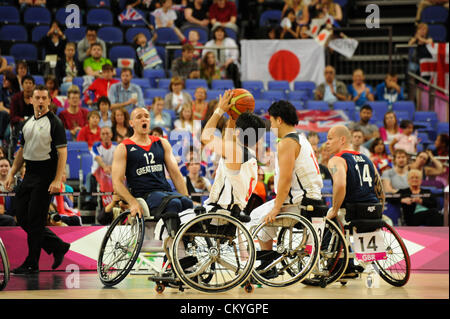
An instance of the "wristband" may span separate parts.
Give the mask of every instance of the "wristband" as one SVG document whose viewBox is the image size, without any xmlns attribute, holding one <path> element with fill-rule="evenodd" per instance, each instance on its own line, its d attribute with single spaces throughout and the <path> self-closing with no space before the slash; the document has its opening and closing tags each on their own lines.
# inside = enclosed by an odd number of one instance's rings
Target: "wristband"
<svg viewBox="0 0 450 319">
<path fill-rule="evenodd" d="M 214 112 L 214 114 L 218 114 L 219 116 L 223 116 L 225 112 L 223 109 L 219 108 L 217 108 Z"/>
</svg>

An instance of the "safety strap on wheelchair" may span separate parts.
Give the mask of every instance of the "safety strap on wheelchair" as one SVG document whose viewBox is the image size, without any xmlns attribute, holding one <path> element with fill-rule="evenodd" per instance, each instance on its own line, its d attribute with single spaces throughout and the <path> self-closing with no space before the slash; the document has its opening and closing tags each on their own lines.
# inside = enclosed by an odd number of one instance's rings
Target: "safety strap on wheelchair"
<svg viewBox="0 0 450 319">
<path fill-rule="evenodd" d="M 346 203 L 345 205 L 346 213 L 345 217 L 346 221 L 360 220 L 363 219 L 377 220 L 382 218 L 382 214 L 383 210 L 382 204 L 378 203 Z"/>
<path fill-rule="evenodd" d="M 384 221 L 381 219 L 360 219 L 358 220 L 352 220 L 349 224 L 348 226 L 351 230 L 354 226 L 355 227 L 357 232 L 360 233 L 372 232 L 384 226 Z"/>
<path fill-rule="evenodd" d="M 155 219 L 159 219 L 169 203 L 172 199 L 180 198 L 185 197 L 182 195 L 169 195 L 165 197 L 164 197 L 161 202 L 159 206 L 155 209 L 150 211 L 150 213 Z M 145 195 L 145 198 L 147 198 L 150 193 L 149 193 Z"/>
<path fill-rule="evenodd" d="M 237 218 L 240 221 L 245 223 L 250 221 L 250 216 L 246 215 L 245 213 L 241 212 L 241 210 L 237 204 L 233 205 L 234 206 L 230 209 L 232 210 L 225 209 L 219 205 L 215 203 L 213 203 L 207 204 L 214 207 L 209 211 L 211 212 L 215 212 L 219 210 L 225 210 L 230 211 L 230 215 L 233 217 Z"/>
<path fill-rule="evenodd" d="M 328 210 L 328 207 L 324 204 L 322 200 L 316 200 L 304 197 L 302 201 L 298 206 L 300 208 L 301 212 L 302 215 L 308 218 L 317 217 L 325 217 Z"/>
</svg>

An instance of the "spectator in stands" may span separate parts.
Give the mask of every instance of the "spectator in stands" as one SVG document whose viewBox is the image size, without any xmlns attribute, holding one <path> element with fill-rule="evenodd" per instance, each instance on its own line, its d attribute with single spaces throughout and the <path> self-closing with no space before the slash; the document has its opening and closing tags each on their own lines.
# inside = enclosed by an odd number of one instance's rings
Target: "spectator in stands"
<svg viewBox="0 0 450 319">
<path fill-rule="evenodd" d="M 108 64 L 112 66 L 112 62 L 108 59 L 102 56 L 104 50 L 99 43 L 92 43 L 90 50 L 90 56 L 86 58 L 83 62 L 83 68 L 85 73 L 90 76 L 96 78 L 100 77 L 101 75 L 103 65 Z"/>
<path fill-rule="evenodd" d="M 333 24 L 337 26 L 340 26 L 336 23 L 342 21 L 343 15 L 341 6 L 337 3 L 336 3 L 332 0 L 320 0 L 312 7 L 313 15 L 314 17 L 318 18 L 322 18 L 326 16 L 327 14 L 333 18 L 332 24 Z"/>
<path fill-rule="evenodd" d="M 99 141 L 101 140 L 100 133 L 100 128 L 98 125 L 100 121 L 100 114 L 95 110 L 89 112 L 87 117 L 88 121 L 88 124 L 81 128 L 81 129 L 77 137 L 77 141 L 83 141 L 87 142 L 89 149 L 91 150 L 94 143 Z"/>
<path fill-rule="evenodd" d="M 152 14 L 154 15 L 155 19 L 155 24 L 156 28 L 168 27 L 173 28 L 177 28 L 175 24 L 175 22 L 178 18 L 176 13 L 172 8 L 173 3 L 172 0 L 160 0 L 161 6 L 162 4 L 161 8 L 156 9 Z"/>
<path fill-rule="evenodd" d="M 416 24 L 420 21 L 421 21 L 421 15 L 423 10 L 427 7 L 432 6 L 436 6 L 441 5 L 447 9 L 449 9 L 449 0 L 420 0 L 417 5 L 416 20 L 415 18 Z"/>
<path fill-rule="evenodd" d="M 126 8 L 133 8 L 148 12 L 152 12 L 157 9 L 161 7 L 161 5 L 160 1 L 156 1 L 136 0 L 127 0 L 126 3 Z"/>
<path fill-rule="evenodd" d="M 65 45 L 64 53 L 64 57 L 58 60 L 55 69 L 55 74 L 57 79 L 63 83 L 60 83 L 61 93 L 64 95 L 66 95 L 68 89 L 72 84 L 73 79 L 76 77 L 80 77 L 83 73 L 83 69 L 82 65 L 75 57 L 76 47 L 76 43 L 70 42 Z"/>
<path fill-rule="evenodd" d="M 184 44 L 182 48 L 182 56 L 176 59 L 172 62 L 172 66 L 171 70 L 172 72 L 172 76 L 176 76 L 180 77 L 184 79 L 196 79 L 200 78 L 200 74 L 199 65 L 193 58 L 194 54 L 194 47 L 190 44 Z"/>
<path fill-rule="evenodd" d="M 11 161 L 14 157 L 13 154 L 15 153 L 17 145 L 19 138 L 20 131 L 25 120 L 29 117 L 34 115 L 34 110 L 31 101 L 32 94 L 35 86 L 35 82 L 34 78 L 30 75 L 25 75 L 22 80 L 23 91 L 18 92 L 11 97 L 10 110 L 11 139 L 9 147 L 9 152 L 8 156 Z"/>
<path fill-rule="evenodd" d="M 350 95 L 352 100 L 357 106 L 361 106 L 365 105 L 369 101 L 374 101 L 374 96 L 372 87 L 370 85 L 366 85 L 364 81 L 364 72 L 360 69 L 354 69 L 352 77 L 354 82 L 348 86 L 348 91 Z"/>
<path fill-rule="evenodd" d="M 217 63 L 215 54 L 211 51 L 208 51 L 203 57 L 200 64 L 200 78 L 205 79 L 207 82 L 209 87 L 211 88 L 212 81 L 217 79 L 221 79 L 221 73 L 220 68 L 219 68 Z"/>
<path fill-rule="evenodd" d="M 123 68 L 121 74 L 121 82 L 117 82 L 111 85 L 108 91 L 108 96 L 111 102 L 111 109 L 125 107 L 129 113 L 136 107 L 145 107 L 145 104 L 143 94 L 141 87 L 136 84 L 131 82 L 133 76 L 132 74 L 132 70 L 128 68 Z"/>
<path fill-rule="evenodd" d="M 13 213 L 11 207 L 11 197 L 6 196 L 4 197 L 0 197 L 0 226 L 16 226 L 17 224 L 14 217 L 11 214 Z M 6 182 L 7 177 L 11 167 L 10 161 L 6 158 L 2 156 L 0 159 L 0 191 L 5 192 L 7 191 L 4 186 Z"/>
<path fill-rule="evenodd" d="M 294 9 L 290 8 L 286 10 L 282 20 L 281 21 L 280 25 L 282 29 L 280 35 L 280 39 L 298 39 L 300 36 L 300 27 L 297 23 Z"/>
<path fill-rule="evenodd" d="M 327 65 L 324 70 L 325 82 L 320 84 L 317 88 L 315 92 L 315 100 L 322 100 L 326 102 L 331 105 L 337 101 L 344 101 L 348 100 L 348 93 L 346 85 L 341 81 L 335 80 L 336 73 L 335 69 L 332 65 Z"/>
<path fill-rule="evenodd" d="M 207 92 L 206 88 L 202 87 L 197 87 L 197 88 L 194 93 L 194 101 L 192 102 L 193 118 L 195 120 L 204 120 L 208 109 L 208 104 L 206 100 L 207 96 Z"/>
<path fill-rule="evenodd" d="M 45 37 L 44 37 L 38 42 L 41 48 L 45 49 L 45 55 L 56 55 L 58 60 L 59 60 L 64 56 L 64 52 L 67 41 L 66 37 L 62 31 L 61 27 L 57 21 L 53 21 L 50 28 Z"/>
<path fill-rule="evenodd" d="M 215 29 L 220 26 L 225 28 L 229 28 L 238 33 L 238 27 L 236 23 L 237 17 L 237 9 L 235 3 L 231 1 L 225 0 L 218 0 L 212 4 L 209 9 L 209 16 L 212 28 L 213 33 Z"/>
<path fill-rule="evenodd" d="M 202 48 L 195 48 L 198 47 L 203 47 L 203 43 L 199 43 L 200 37 L 200 36 L 197 30 L 190 30 L 188 34 L 188 38 L 185 37 L 182 33 L 178 34 L 179 37 L 182 45 L 188 44 L 192 45 L 194 49 L 193 56 L 193 60 L 197 62 L 199 62 L 199 61 L 202 56 Z"/>
<path fill-rule="evenodd" d="M 348 126 L 349 130 L 353 130 L 358 129 L 362 131 L 364 135 L 364 143 L 370 145 L 376 137 L 379 137 L 379 130 L 377 126 L 369 123 L 371 118 L 373 114 L 373 108 L 369 105 L 363 105 L 360 110 L 360 122 L 351 122 Z"/>
<path fill-rule="evenodd" d="M 124 139 L 131 137 L 133 134 L 133 130 L 129 123 L 130 118 L 129 114 L 125 108 L 118 108 L 114 110 L 113 109 L 111 119 L 113 136 L 112 140 L 119 143 Z"/>
<path fill-rule="evenodd" d="M 399 101 L 404 100 L 403 89 L 398 83 L 398 78 L 397 74 L 393 73 L 388 73 L 385 78 L 385 81 L 379 84 L 376 88 L 375 99 L 379 101 L 386 101 L 390 106 L 395 102 Z"/>
<path fill-rule="evenodd" d="M 330 158 L 330 155 L 325 146 L 324 142 L 319 149 L 319 155 L 318 159 L 319 163 L 319 168 L 322 179 L 332 179 L 331 175 L 328 169 L 328 162 Z"/>
<path fill-rule="evenodd" d="M 137 56 L 144 70 L 149 69 L 163 69 L 163 62 L 159 56 L 157 52 L 155 45 L 154 47 L 154 42 L 157 36 L 155 32 L 152 39 L 148 39 L 144 33 L 139 33 L 134 37 L 133 42 L 136 44 L 137 48 L 136 47 Z"/>
<path fill-rule="evenodd" d="M 320 144 L 320 139 L 317 133 L 318 132 L 310 131 L 307 136 L 308 141 L 310 142 L 311 146 L 318 146 L 319 142 Z"/>
<path fill-rule="evenodd" d="M 55 195 L 52 199 L 50 206 L 53 211 L 58 213 L 61 218 L 61 221 L 68 226 L 82 226 L 81 214 L 79 210 L 74 208 L 74 200 L 72 195 Z M 61 187 L 60 191 L 63 192 L 70 193 L 74 191 L 72 187 L 66 184 L 67 174 L 65 170 L 62 176 Z"/>
<path fill-rule="evenodd" d="M 294 12 L 294 15 L 296 20 L 296 24 L 300 26 L 301 25 L 307 25 L 309 22 L 309 11 L 307 3 L 307 1 L 299 0 L 284 0 L 285 3 L 282 10 L 282 17 L 286 16 L 286 12 L 288 12 L 291 8 Z"/>
<path fill-rule="evenodd" d="M 273 175 L 269 177 L 267 181 L 266 201 L 266 202 L 271 200 L 275 198 L 276 196 L 275 188 L 274 183 L 274 177 Z"/>
<path fill-rule="evenodd" d="M 24 60 L 16 62 L 16 73 L 18 82 L 19 82 L 21 92 L 24 89 L 22 85 L 24 77 L 29 74 L 29 71 L 27 62 Z"/>
<path fill-rule="evenodd" d="M 209 32 L 208 28 L 210 21 L 208 17 L 208 11 L 209 9 L 207 1 L 201 0 L 195 0 L 189 2 L 184 10 L 184 16 L 186 21 L 183 25 L 181 29 L 182 31 L 188 28 L 194 27 L 201 28 Z"/>
<path fill-rule="evenodd" d="M 192 101 L 191 95 L 184 90 L 184 81 L 181 77 L 173 76 L 171 79 L 169 86 L 169 93 L 165 95 L 164 105 L 165 109 L 173 110 L 177 113 L 179 113 L 183 104 L 186 103 L 191 103 Z"/>
<path fill-rule="evenodd" d="M 7 69 L 3 73 L 3 82 L 2 87 L 0 90 L 0 145 L 4 144 L 4 140 L 8 138 L 9 133 L 10 113 L 10 108 L 11 100 L 13 95 L 20 91 L 20 87 L 16 76 L 11 70 Z"/>
<path fill-rule="evenodd" d="M 99 126 L 101 128 L 106 126 L 110 127 L 112 126 L 111 117 L 111 103 L 107 96 L 101 96 L 97 101 L 98 110 L 100 115 L 100 119 Z"/>
<path fill-rule="evenodd" d="M 101 77 L 97 78 L 92 82 L 84 93 L 84 102 L 91 107 L 97 102 L 99 97 L 104 96 L 108 96 L 108 93 L 113 84 L 120 82 L 113 77 L 114 73 L 114 69 L 112 65 L 108 64 L 104 64 L 102 67 Z M 112 103 L 112 108 L 115 108 L 114 102 L 111 95 L 109 97 Z"/>
<path fill-rule="evenodd" d="M 166 136 L 163 135 L 165 134 L 162 128 L 160 127 L 155 127 L 152 129 L 151 130 L 149 135 L 158 137 L 162 138 Z"/>
<path fill-rule="evenodd" d="M 188 191 L 189 195 L 196 193 L 200 193 L 209 192 L 211 188 L 211 184 L 208 179 L 200 175 L 201 164 L 195 161 L 186 163 L 187 173 L 186 177 L 185 175 L 186 184 Z M 201 196 L 193 196 L 191 198 L 195 205 L 201 205 L 202 201 Z"/>
<path fill-rule="evenodd" d="M 57 97 L 61 94 L 60 93 L 58 82 L 55 76 L 51 74 L 48 74 L 44 79 L 45 86 L 47 87 L 51 96 L 51 103 L 52 103 L 58 107 L 62 107 L 62 105 L 61 101 L 59 101 Z"/>
<path fill-rule="evenodd" d="M 97 43 L 100 44 L 101 50 L 101 57 L 106 60 L 106 45 L 104 41 L 97 36 L 97 28 L 91 25 L 87 26 L 87 27 L 86 36 L 79 42 L 77 46 L 78 60 L 82 62 L 93 55 L 92 48 L 93 50 L 93 44 Z M 97 69 L 100 70 L 100 68 Z"/>
<path fill-rule="evenodd" d="M 400 201 L 406 226 L 443 226 L 443 216 L 437 210 L 437 204 L 436 200 L 432 195 L 430 190 L 421 188 L 422 180 L 423 176 L 421 171 L 416 169 L 411 169 L 408 173 L 408 181 L 409 187 L 404 189 L 400 189 L 398 193 L 401 194 Z M 426 195 L 422 197 L 418 197 L 418 195 Z"/>
<path fill-rule="evenodd" d="M 430 37 L 428 37 L 428 25 L 425 23 L 419 23 L 417 26 L 416 31 L 413 37 L 409 40 L 408 45 L 412 46 L 414 45 L 418 46 L 410 49 L 409 57 L 408 70 L 417 74 L 420 74 L 419 66 L 419 62 L 421 58 L 430 56 L 428 50 L 426 47 L 427 44 L 432 44 L 434 40 Z"/>
<path fill-rule="evenodd" d="M 69 88 L 67 96 L 68 108 L 62 111 L 59 116 L 66 130 L 69 130 L 72 136 L 72 139 L 75 139 L 82 127 L 83 127 L 88 123 L 87 120 L 88 110 L 80 106 L 81 96 L 78 86 L 74 85 Z"/>
<path fill-rule="evenodd" d="M 442 163 L 434 157 L 431 150 L 419 152 L 416 156 L 415 161 L 409 164 L 409 169 L 416 169 L 422 172 L 422 178 L 438 176 L 444 172 L 444 168 Z"/>
<path fill-rule="evenodd" d="M 399 126 L 395 112 L 391 111 L 389 111 L 385 113 L 383 121 L 383 126 L 379 128 L 379 132 L 380 136 L 383 140 L 385 142 L 389 144 L 391 143 L 395 135 L 402 131 L 400 127 Z"/>
<path fill-rule="evenodd" d="M 167 131 L 168 129 L 169 132 L 172 127 L 172 119 L 171 114 L 164 110 L 164 99 L 161 97 L 155 97 L 152 102 L 152 104 L 149 111 L 150 117 L 150 128 L 153 129 L 156 127 L 164 127 Z"/>
<path fill-rule="evenodd" d="M 371 155 L 369 150 L 363 145 L 364 141 L 364 135 L 361 129 L 354 129 L 351 131 L 352 135 L 352 146 L 354 151 L 358 152 L 367 156 L 368 158 Z"/>
<path fill-rule="evenodd" d="M 417 152 L 417 148 L 418 140 L 417 136 L 413 134 L 414 130 L 414 125 L 412 121 L 406 120 L 402 120 L 400 123 L 400 127 L 402 131 L 396 134 L 389 145 L 390 151 L 392 155 L 395 149 L 402 149 L 406 151 L 406 152 L 410 154 L 414 154 Z"/>
<path fill-rule="evenodd" d="M 377 168 L 380 175 L 387 169 L 391 169 L 392 164 L 390 159 L 386 151 L 386 147 L 382 139 L 380 138 L 376 138 L 373 142 L 369 150 L 370 150 L 370 158 Z"/>
<path fill-rule="evenodd" d="M 436 149 L 432 152 L 433 156 L 446 157 L 448 158 L 446 159 L 441 159 L 441 161 L 443 165 L 443 170 L 444 172 L 440 175 L 436 177 L 436 180 L 441 182 L 446 187 L 449 183 L 449 168 L 448 164 L 449 150 L 449 135 L 447 134 L 439 134 L 436 139 L 434 144 L 435 148 Z"/>
<path fill-rule="evenodd" d="M 8 65 L 8 63 L 7 59 L 2 56 L 1 53 L 1 48 L 0 51 L 0 74 L 4 73 L 6 71 L 13 71 L 13 67 L 10 65 Z"/>
<path fill-rule="evenodd" d="M 114 194 L 112 196 L 112 201 L 107 205 L 101 209 L 98 216 L 97 215 L 97 219 L 101 225 L 110 225 L 112 222 L 120 213 L 128 208 L 128 205 L 125 204 L 118 195 Z"/>
<path fill-rule="evenodd" d="M 407 188 L 408 186 L 407 176 L 408 168 L 408 164 L 409 156 L 404 150 L 400 149 L 393 152 L 393 161 L 394 165 L 392 169 L 385 170 L 381 176 L 382 181 L 384 190 L 387 193 L 396 193 L 400 189 Z"/>
<path fill-rule="evenodd" d="M 179 113 L 179 119 L 175 120 L 174 125 L 174 129 L 189 131 L 189 132 L 193 132 L 194 125 L 194 121 L 192 109 L 192 102 L 188 102 L 190 103 L 185 103 L 183 104 L 180 112 Z"/>
<path fill-rule="evenodd" d="M 226 37 L 225 29 L 221 26 L 217 26 L 213 32 L 213 38 L 205 44 L 205 48 L 202 53 L 204 57 L 207 52 L 213 51 L 218 59 L 219 65 L 223 78 L 233 79 L 234 87 L 238 88 L 242 86 L 241 85 L 239 70 L 239 50 L 236 42 L 232 38 Z M 211 47 L 226 48 L 221 50 L 213 49 L 207 49 Z M 217 51 L 220 53 L 216 53 Z"/>
</svg>

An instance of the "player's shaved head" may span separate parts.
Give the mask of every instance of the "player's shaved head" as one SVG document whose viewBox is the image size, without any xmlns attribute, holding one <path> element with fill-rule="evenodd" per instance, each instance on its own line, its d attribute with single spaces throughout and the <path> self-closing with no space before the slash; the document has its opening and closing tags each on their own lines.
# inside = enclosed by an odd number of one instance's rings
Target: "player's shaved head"
<svg viewBox="0 0 450 319">
<path fill-rule="evenodd" d="M 345 149 L 352 149 L 350 144 L 351 140 L 351 134 L 347 127 L 342 125 L 338 125 L 333 127 L 329 130 L 326 145 L 327 151 L 331 154 L 335 154 Z"/>
<path fill-rule="evenodd" d="M 136 107 L 138 108 L 133 109 L 130 115 L 130 119 L 133 120 L 135 116 L 136 113 L 140 110 L 145 110 L 143 111 L 148 112 L 145 108 L 141 107 Z"/>
<path fill-rule="evenodd" d="M 332 127 L 329 132 L 329 134 L 333 134 L 336 138 L 344 137 L 347 142 L 350 142 L 351 140 L 351 134 L 349 129 L 345 126 L 341 125 L 337 125 L 337 126 Z"/>
</svg>

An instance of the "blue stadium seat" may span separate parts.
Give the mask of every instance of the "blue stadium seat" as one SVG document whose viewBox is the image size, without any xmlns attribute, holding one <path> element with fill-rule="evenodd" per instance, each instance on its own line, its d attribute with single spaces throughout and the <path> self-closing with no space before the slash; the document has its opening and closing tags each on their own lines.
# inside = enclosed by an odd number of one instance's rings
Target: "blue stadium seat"
<svg viewBox="0 0 450 319">
<path fill-rule="evenodd" d="M 207 101 L 210 101 L 216 99 L 218 100 L 220 95 L 222 95 L 224 93 L 223 90 L 212 90 L 212 89 L 207 91 Z"/>
<path fill-rule="evenodd" d="M 309 92 L 305 90 L 300 90 L 298 91 L 290 91 L 286 93 L 287 99 L 291 101 L 293 100 L 296 101 L 305 101 L 309 99 Z"/>
<path fill-rule="evenodd" d="M 333 105 L 333 109 L 336 110 L 354 111 L 355 109 L 355 103 L 352 101 L 335 101 Z"/>
<path fill-rule="evenodd" d="M 69 150 L 82 151 L 89 151 L 89 148 L 87 142 L 81 141 L 71 141 L 73 142 L 68 142 L 67 146 L 68 152 Z"/>
<path fill-rule="evenodd" d="M 408 118 L 409 120 L 413 120 L 413 116 L 415 111 L 415 103 L 412 101 L 404 100 L 406 101 L 398 101 L 393 103 L 392 106 L 392 110 L 395 112 L 401 111 L 405 111 L 408 112 L 409 116 Z"/>
<path fill-rule="evenodd" d="M 411 115 L 406 111 L 396 111 L 395 113 L 399 124 L 402 120 L 411 120 Z M 358 114 L 358 121 L 359 119 L 359 112 Z"/>
<path fill-rule="evenodd" d="M 142 91 L 146 90 L 151 88 L 150 81 L 146 78 L 132 78 L 131 81 L 131 83 L 133 83 L 141 87 Z"/>
<path fill-rule="evenodd" d="M 136 52 L 132 46 L 128 45 L 117 45 L 110 48 L 108 57 L 112 62 L 116 62 L 118 58 L 124 58 L 135 59 L 136 57 Z"/>
<path fill-rule="evenodd" d="M 11 46 L 10 51 L 10 55 L 14 56 L 15 60 L 19 60 L 36 61 L 38 58 L 38 50 L 36 46 L 36 45 L 29 43 L 16 43 Z"/>
<path fill-rule="evenodd" d="M 236 42 L 238 41 L 237 36 L 237 34 L 233 29 L 225 27 L 224 29 L 225 31 L 226 37 L 230 38 L 236 41 Z"/>
<path fill-rule="evenodd" d="M 79 151 L 75 149 L 69 149 L 68 147 L 67 163 L 69 167 L 69 173 L 68 180 L 79 180 L 80 161 L 81 163 L 81 167 L 83 174 L 83 179 L 85 182 L 87 174 L 91 172 L 91 168 L 93 163 L 93 159 L 91 153 L 88 151 Z M 79 155 L 82 158 L 78 158 Z M 67 142 L 70 143 L 75 143 L 73 142 Z"/>
<path fill-rule="evenodd" d="M 71 14 L 71 12 L 66 12 L 66 8 L 64 7 L 57 9 L 56 13 L 55 14 L 55 18 L 54 18 L 60 25 L 64 25 L 66 24 L 66 20 L 67 16 Z"/>
<path fill-rule="evenodd" d="M 436 113 L 431 111 L 416 111 L 414 114 L 414 121 L 427 122 L 429 122 L 431 125 L 433 129 L 435 129 L 438 123 L 438 118 Z"/>
<path fill-rule="evenodd" d="M 0 28 L 0 41 L 15 42 L 27 42 L 28 40 L 28 35 L 27 31 L 25 27 L 21 25 L 5 25 Z"/>
<path fill-rule="evenodd" d="M 268 109 L 272 103 L 270 100 L 258 99 L 256 100 L 255 101 L 255 106 L 254 113 L 258 115 L 261 115 L 267 112 Z"/>
<path fill-rule="evenodd" d="M 156 97 L 161 97 L 164 99 L 165 96 L 168 92 L 169 91 L 165 89 L 152 88 L 144 90 L 144 98 L 147 99 L 152 99 Z"/>
<path fill-rule="evenodd" d="M 158 80 L 158 88 L 163 88 L 169 90 L 169 87 L 171 79 L 169 78 L 162 78 Z"/>
<path fill-rule="evenodd" d="M 442 122 L 437 124 L 437 134 L 440 135 L 438 134 L 442 134 L 444 133 L 449 134 L 449 123 L 447 122 Z"/>
<path fill-rule="evenodd" d="M 371 106 L 373 110 L 373 115 L 376 119 L 377 120 L 383 120 L 384 118 L 385 113 L 389 110 L 389 106 L 387 102 L 385 101 L 372 101 L 366 103 Z"/>
<path fill-rule="evenodd" d="M 140 33 L 144 33 L 148 41 L 149 40 L 152 38 L 152 34 L 148 27 L 135 27 L 133 28 L 128 28 L 125 33 L 125 41 L 130 44 L 133 43 L 133 40 L 136 35 Z"/>
<path fill-rule="evenodd" d="M 113 24 L 113 16 L 110 10 L 106 9 L 98 8 L 93 8 L 95 9 L 91 9 L 87 12 L 86 21 L 87 25 L 94 25 L 99 27 L 106 26 L 112 26 Z"/>
<path fill-rule="evenodd" d="M 184 90 L 185 91 L 190 95 L 193 100 L 194 98 L 195 89 L 193 88 L 189 88 Z"/>
<path fill-rule="evenodd" d="M 82 92 L 83 82 L 84 82 L 83 77 L 74 77 L 72 81 L 73 85 L 77 85 L 80 89 Z"/>
<path fill-rule="evenodd" d="M 39 75 L 33 75 L 34 81 L 35 79 L 35 83 L 36 87 L 38 85 L 45 85 L 44 78 L 43 76 Z"/>
<path fill-rule="evenodd" d="M 166 54 L 165 47 L 161 46 L 155 45 L 156 50 L 158 55 L 163 62 L 163 65 L 166 66 Z"/>
<path fill-rule="evenodd" d="M 420 21 L 429 24 L 441 23 L 445 23 L 447 19 L 448 15 L 448 9 L 447 9 L 440 5 L 435 5 L 437 6 L 431 6 L 424 8 L 421 14 Z"/>
<path fill-rule="evenodd" d="M 164 27 L 162 28 L 157 28 L 155 32 L 156 32 L 157 36 L 156 43 L 160 44 L 161 45 L 180 44 L 180 40 L 175 32 L 172 28 L 168 27 Z"/>
<path fill-rule="evenodd" d="M 309 93 L 310 100 L 314 98 L 314 91 L 316 87 L 316 85 L 314 82 L 310 81 L 295 81 L 294 84 L 294 89 L 295 91 L 300 90 L 307 90 Z"/>
<path fill-rule="evenodd" d="M 281 10 L 266 10 L 261 14 L 259 22 L 259 26 L 262 27 L 266 27 L 272 25 L 277 25 L 281 22 L 282 14 Z"/>
<path fill-rule="evenodd" d="M 293 100 L 289 100 L 289 101 L 296 109 L 297 110 L 303 110 L 304 108 L 304 103 L 303 101 Z"/>
<path fill-rule="evenodd" d="M 103 27 L 99 28 L 98 33 L 98 37 L 104 41 L 108 44 L 122 44 L 123 42 L 123 34 L 122 29 L 112 26 L 105 26 L 107 27 Z"/>
<path fill-rule="evenodd" d="M 186 79 L 185 82 L 185 88 L 188 89 L 196 89 L 197 87 L 201 87 L 208 88 L 208 85 L 206 80 L 204 79 Z"/>
<path fill-rule="evenodd" d="M 268 81 L 268 90 L 277 90 L 290 91 L 289 81 L 282 81 L 270 80 L 272 81 Z"/>
<path fill-rule="evenodd" d="M 211 87 L 212 89 L 217 90 L 221 90 L 234 89 L 234 84 L 232 80 L 228 79 L 215 79 L 217 80 L 212 80 Z"/>
<path fill-rule="evenodd" d="M 25 10 L 24 14 L 24 18 L 23 20 L 24 24 L 39 25 L 50 25 L 52 20 L 51 12 L 46 8 L 42 7 L 29 7 Z"/>
<path fill-rule="evenodd" d="M 67 28 L 64 32 L 64 33 L 66 37 L 69 42 L 78 42 L 82 40 L 86 35 L 86 31 L 87 27 L 85 26 L 80 26 L 80 28 Z"/>
<path fill-rule="evenodd" d="M 20 24 L 20 15 L 19 11 L 16 7 L 12 6 L 2 6 L 0 12 L 0 24 Z"/>
<path fill-rule="evenodd" d="M 265 90 L 267 91 L 263 91 L 261 95 L 261 99 L 263 99 L 271 101 L 285 100 L 286 99 L 286 95 L 284 91 L 274 90 Z"/>
<path fill-rule="evenodd" d="M 318 132 L 317 135 L 318 133 L 319 140 L 319 144 L 321 144 L 327 141 L 327 136 L 328 132 Z"/>
<path fill-rule="evenodd" d="M 323 101 L 308 100 L 305 105 L 305 109 L 310 110 L 318 110 L 325 111 L 330 110 L 330 108 L 327 102 Z"/>
<path fill-rule="evenodd" d="M 36 43 L 37 42 L 38 42 L 46 36 L 48 32 L 50 27 L 47 25 L 42 25 L 38 26 L 35 26 L 32 30 L 31 37 L 31 41 Z"/>
<path fill-rule="evenodd" d="M 245 80 L 241 82 L 242 87 L 252 93 L 255 99 L 259 99 L 261 97 L 261 93 L 264 89 L 264 84 L 262 81 L 258 80 Z"/>
<path fill-rule="evenodd" d="M 157 86 L 157 79 L 164 78 L 166 77 L 165 71 L 162 69 L 145 69 L 143 72 L 143 77 L 149 79 L 151 87 L 154 88 L 158 87 Z"/>
<path fill-rule="evenodd" d="M 447 30 L 445 26 L 441 24 L 435 24 L 437 25 L 430 24 L 428 27 L 428 36 L 432 38 L 434 42 L 446 42 L 447 34 Z"/>
<path fill-rule="evenodd" d="M 86 4 L 88 8 L 110 8 L 110 1 L 108 0 L 86 0 Z"/>
<path fill-rule="evenodd" d="M 418 137 L 420 145 L 421 144 L 426 144 L 424 145 L 429 144 L 433 142 L 429 139 L 429 138 L 428 134 L 425 132 L 418 132 Z"/>
<path fill-rule="evenodd" d="M 183 35 L 188 39 L 189 32 L 192 30 L 194 30 L 198 32 L 199 36 L 199 42 L 203 44 L 205 44 L 208 40 L 208 33 L 205 29 L 194 27 L 190 27 L 183 30 Z"/>
</svg>

